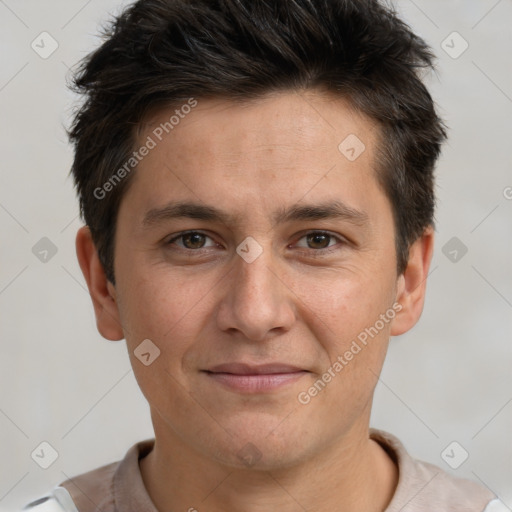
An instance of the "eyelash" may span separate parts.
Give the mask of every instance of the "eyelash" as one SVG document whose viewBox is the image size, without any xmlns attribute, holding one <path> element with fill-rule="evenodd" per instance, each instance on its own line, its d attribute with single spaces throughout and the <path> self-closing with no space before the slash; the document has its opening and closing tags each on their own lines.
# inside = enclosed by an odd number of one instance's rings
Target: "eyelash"
<svg viewBox="0 0 512 512">
<path fill-rule="evenodd" d="M 313 230 L 305 233 L 298 239 L 296 243 L 309 235 L 315 234 L 318 235 L 325 235 L 338 241 L 338 243 L 331 247 L 317 249 L 307 248 L 298 249 L 297 253 L 310 257 L 321 257 L 329 255 L 331 253 L 340 249 L 339 245 L 347 245 L 348 241 L 343 237 L 331 233 L 327 231 L 317 230 Z M 194 234 L 200 234 L 214 241 L 212 237 L 200 231 L 193 230 L 180 233 L 165 243 L 166 246 L 173 245 L 177 240 L 181 239 L 187 235 Z M 210 247 L 195 249 L 191 249 L 178 247 L 178 250 L 192 254 L 193 253 L 199 256 L 210 249 Z"/>
</svg>

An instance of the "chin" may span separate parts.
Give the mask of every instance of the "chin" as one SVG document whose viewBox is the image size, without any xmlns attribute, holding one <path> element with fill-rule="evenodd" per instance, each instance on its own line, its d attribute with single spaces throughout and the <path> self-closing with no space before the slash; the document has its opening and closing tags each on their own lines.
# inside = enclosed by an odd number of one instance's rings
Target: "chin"
<svg viewBox="0 0 512 512">
<path fill-rule="evenodd" d="M 297 463 L 307 455 L 308 447 L 306 443 L 308 430 L 302 422 L 301 426 L 286 422 L 286 416 L 259 419 L 250 414 L 246 418 L 238 419 L 234 424 L 224 423 L 225 429 L 233 435 L 229 438 L 221 440 L 215 449 L 213 457 L 221 463 L 239 469 L 264 470 L 274 470 L 289 467 Z M 318 429 L 310 429 L 314 431 Z"/>
</svg>

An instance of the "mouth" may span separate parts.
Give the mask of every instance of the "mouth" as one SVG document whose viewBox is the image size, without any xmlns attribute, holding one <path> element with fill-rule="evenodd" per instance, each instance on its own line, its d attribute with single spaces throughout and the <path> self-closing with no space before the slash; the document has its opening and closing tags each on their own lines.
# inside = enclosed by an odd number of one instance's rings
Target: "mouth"
<svg viewBox="0 0 512 512">
<path fill-rule="evenodd" d="M 275 363 L 260 365 L 251 365 L 243 363 L 228 363 L 219 365 L 203 371 L 211 380 L 233 391 L 247 393 L 258 393 L 272 391 L 297 381 L 309 372 L 301 368 L 281 363 Z"/>
</svg>

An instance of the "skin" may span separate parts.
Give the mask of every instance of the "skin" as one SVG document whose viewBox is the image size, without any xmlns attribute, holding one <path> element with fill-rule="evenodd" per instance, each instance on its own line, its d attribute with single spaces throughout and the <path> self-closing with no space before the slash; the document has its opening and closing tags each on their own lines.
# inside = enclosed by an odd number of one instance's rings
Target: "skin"
<svg viewBox="0 0 512 512">
<path fill-rule="evenodd" d="M 135 376 L 150 406 L 156 441 L 153 451 L 139 463 L 145 485 L 158 510 L 259 511 L 382 511 L 388 505 L 398 482 L 398 469 L 380 445 L 368 438 L 369 420 L 374 389 L 383 364 L 390 337 L 409 331 L 421 315 L 434 235 L 431 227 L 411 246 L 409 262 L 403 275 L 396 274 L 395 234 L 391 204 L 377 182 L 374 157 L 379 131 L 370 119 L 353 111 L 347 101 L 318 90 L 276 93 L 241 105 L 219 99 L 199 100 L 196 108 L 140 162 L 119 209 L 115 249 L 115 286 L 106 280 L 87 226 L 77 233 L 77 255 L 93 301 L 99 332 L 110 341 L 125 338 Z M 253 363 L 282 362 L 307 370 L 295 381 L 273 391 L 248 394 L 225 388 L 203 371 L 218 364 L 243 361 Z M 402 310 L 305 406 L 297 400 L 298 393 L 308 390 L 364 330 L 398 302 Z M 220 222 L 183 217 L 143 224 L 146 212 L 163 207 L 173 200 L 217 207 L 233 217 Z M 328 203 L 336 200 L 364 214 L 362 218 L 299 219 L 274 222 L 276 209 Z M 337 148 L 348 134 L 356 134 L 367 149 L 352 163 Z M 148 338 L 160 349 L 160 356 L 147 367 L 134 356 L 135 348 Z M 141 142 L 174 112 L 163 108 L 150 116 L 141 128 Z M 249 264 L 235 250 L 250 235 L 264 252 Z M 249 465 L 241 457 L 249 442 L 258 455 Z M 173 240 L 185 230 L 197 230 L 207 237 Z M 311 231 L 327 232 L 333 236 L 307 239 Z"/>
</svg>

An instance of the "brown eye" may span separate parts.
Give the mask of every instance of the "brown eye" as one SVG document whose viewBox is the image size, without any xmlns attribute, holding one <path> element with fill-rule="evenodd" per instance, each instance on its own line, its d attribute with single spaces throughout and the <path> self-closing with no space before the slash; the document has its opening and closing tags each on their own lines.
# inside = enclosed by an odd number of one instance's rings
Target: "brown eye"
<svg viewBox="0 0 512 512">
<path fill-rule="evenodd" d="M 194 231 L 190 231 L 188 232 L 182 233 L 176 236 L 167 242 L 166 245 L 175 248 L 171 246 L 177 246 L 178 249 L 191 251 L 201 249 L 205 249 L 215 247 L 216 245 L 214 241 L 211 237 L 203 233 Z"/>
<path fill-rule="evenodd" d="M 181 236 L 182 241 L 185 248 L 190 249 L 198 249 L 204 247 L 205 243 L 207 237 L 200 233 L 188 233 Z"/>
<path fill-rule="evenodd" d="M 311 233 L 307 235 L 307 243 L 309 248 L 316 249 L 323 249 L 328 247 L 330 243 L 332 236 L 328 234 L 324 233 Z"/>
</svg>

